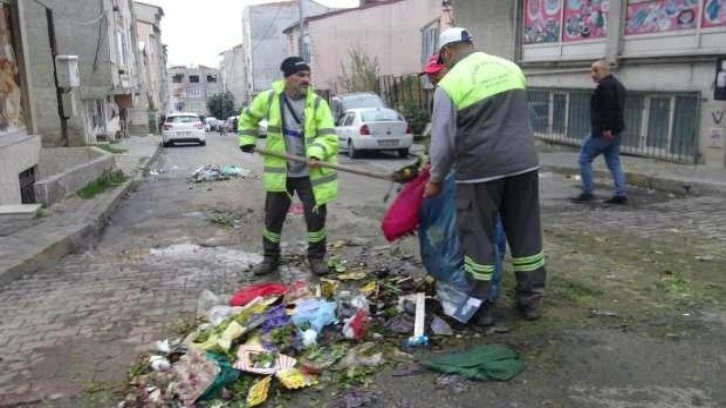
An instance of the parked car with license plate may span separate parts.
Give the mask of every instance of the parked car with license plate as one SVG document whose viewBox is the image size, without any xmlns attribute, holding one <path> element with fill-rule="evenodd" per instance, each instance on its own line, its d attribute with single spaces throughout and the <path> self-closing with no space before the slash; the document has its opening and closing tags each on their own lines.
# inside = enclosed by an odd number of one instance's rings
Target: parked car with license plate
<svg viewBox="0 0 726 408">
<path fill-rule="evenodd" d="M 332 112 L 337 122 L 347 111 L 352 109 L 367 108 L 387 108 L 386 104 L 380 96 L 371 92 L 359 92 L 332 96 L 330 102 Z"/>
<path fill-rule="evenodd" d="M 338 136 L 340 151 L 346 151 L 351 158 L 357 157 L 361 151 L 396 151 L 402 159 L 408 156 L 409 150 L 413 143 L 413 133 L 411 128 L 400 113 L 388 108 L 362 108 L 347 110 L 336 126 L 336 132 Z"/>
<path fill-rule="evenodd" d="M 165 147 L 171 146 L 175 143 L 197 143 L 202 146 L 206 145 L 206 133 L 201 118 L 195 113 L 178 113 L 168 115 L 163 125 L 162 133 L 163 143 Z"/>
</svg>

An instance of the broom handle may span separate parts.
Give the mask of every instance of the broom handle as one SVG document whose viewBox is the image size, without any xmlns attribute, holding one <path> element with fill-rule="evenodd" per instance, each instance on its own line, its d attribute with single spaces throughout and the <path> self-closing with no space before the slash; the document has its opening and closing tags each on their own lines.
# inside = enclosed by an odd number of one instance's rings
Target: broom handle
<svg viewBox="0 0 726 408">
<path fill-rule="evenodd" d="M 319 161 L 319 166 L 322 167 L 344 172 L 355 174 L 362 176 L 388 181 L 393 181 L 392 175 L 383 173 L 364 170 L 330 163 L 322 161 Z M 306 158 L 299 156 L 286 153 L 281 153 L 273 152 L 263 149 L 255 149 L 256 152 L 262 155 L 285 160 L 307 163 L 308 161 Z"/>
</svg>

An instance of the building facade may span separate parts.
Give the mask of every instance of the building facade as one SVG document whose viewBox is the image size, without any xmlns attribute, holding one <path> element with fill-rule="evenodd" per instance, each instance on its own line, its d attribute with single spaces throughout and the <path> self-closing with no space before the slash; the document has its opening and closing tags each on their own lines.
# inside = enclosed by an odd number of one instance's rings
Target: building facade
<svg viewBox="0 0 726 408">
<path fill-rule="evenodd" d="M 420 72 L 423 62 L 430 56 L 423 54 L 430 52 L 423 47 L 426 40 L 422 37 L 423 29 L 435 26 L 438 34 L 442 15 L 441 0 L 387 0 L 367 3 L 358 8 L 334 11 L 306 19 L 306 32 L 308 37 L 304 42 L 309 49 L 313 78 L 317 88 L 335 93 L 342 91 L 341 82 L 343 70 L 349 63 L 351 50 L 356 50 L 377 61 L 380 75 L 402 75 Z M 286 30 L 288 53 L 297 53 L 298 49 L 300 29 L 298 25 L 289 25 Z"/>
<path fill-rule="evenodd" d="M 84 145 L 127 135 L 131 122 L 130 111 L 135 102 L 138 83 L 138 67 L 136 59 L 138 47 L 134 10 L 131 0 L 78 0 L 74 1 L 48 0 L 41 2 L 25 2 L 21 18 L 27 27 L 28 65 L 33 82 L 29 92 L 33 94 L 33 109 L 36 113 L 36 128 L 46 146 Z M 52 52 L 49 34 L 47 14 L 49 8 L 52 12 L 57 55 L 77 55 L 81 86 L 64 92 L 60 110 L 57 102 Z M 67 118 L 68 136 L 62 135 L 61 112 Z"/>
<path fill-rule="evenodd" d="M 282 60 L 288 56 L 287 39 L 283 30 L 300 19 L 300 3 L 296 0 L 248 6 L 244 9 L 242 18 L 243 40 L 245 55 L 245 64 L 247 68 L 247 75 L 248 97 L 270 88 L 271 83 L 281 78 L 280 66 Z M 316 16 L 333 10 L 310 0 L 302 0 L 305 16 Z"/>
<path fill-rule="evenodd" d="M 158 126 L 160 116 L 168 111 L 168 89 L 166 63 L 166 50 L 162 41 L 161 24 L 164 13 L 161 7 L 135 1 L 134 6 L 136 17 L 136 24 L 138 35 L 139 56 L 138 60 L 140 69 L 138 100 L 132 112 L 133 120 L 132 133 L 137 134 L 155 133 L 159 131 Z"/>
<path fill-rule="evenodd" d="M 224 51 L 219 55 L 223 58 L 220 63 L 220 74 L 222 83 L 223 91 L 231 93 L 234 97 L 235 103 L 235 109 L 239 109 L 248 103 L 248 98 L 247 69 L 245 63 L 244 45 L 240 44 L 232 48 Z"/>
<path fill-rule="evenodd" d="M 718 84 L 717 69 L 726 71 L 720 64 L 726 52 L 726 0 L 521 0 L 507 3 L 470 0 L 456 2 L 454 24 L 470 28 L 478 46 L 488 52 L 515 60 L 523 66 L 528 77 L 531 122 L 536 134 L 545 139 L 573 144 L 578 144 L 589 131 L 589 98 L 594 86 L 589 76 L 589 67 L 593 60 L 605 58 L 615 67 L 615 74 L 629 90 L 626 109 L 627 130 L 622 144 L 625 152 L 679 162 L 704 163 L 710 166 L 724 167 L 726 163 L 724 142 L 726 102 L 713 98 Z"/>
<path fill-rule="evenodd" d="M 33 184 L 35 176 L 35 169 L 38 164 L 41 145 L 41 141 L 37 133 L 33 108 L 33 98 L 29 91 L 32 85 L 26 58 L 29 52 L 26 40 L 27 28 L 21 17 L 24 12 L 25 2 L 16 0 L 0 0 L 0 173 L 0 206 L 33 203 Z"/>
<path fill-rule="evenodd" d="M 202 115 L 208 115 L 207 102 L 208 98 L 222 92 L 222 86 L 219 74 L 219 70 L 205 66 L 191 67 L 179 66 L 169 67 L 168 76 L 170 79 L 171 110 L 176 111 L 192 112 Z"/>
</svg>

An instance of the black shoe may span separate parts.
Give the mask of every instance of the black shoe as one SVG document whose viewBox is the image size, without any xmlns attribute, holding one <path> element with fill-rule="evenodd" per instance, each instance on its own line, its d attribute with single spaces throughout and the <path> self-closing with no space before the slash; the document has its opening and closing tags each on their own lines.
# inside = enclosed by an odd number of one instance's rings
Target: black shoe
<svg viewBox="0 0 726 408">
<path fill-rule="evenodd" d="M 526 304 L 526 305 L 521 303 L 517 305 L 517 309 L 525 320 L 532 321 L 540 319 L 539 303 L 537 301 L 536 303 Z"/>
<path fill-rule="evenodd" d="M 581 193 L 581 194 L 577 196 L 570 199 L 572 202 L 577 203 L 585 203 L 590 202 L 596 199 L 595 195 L 591 193 Z"/>
<path fill-rule="evenodd" d="M 256 265 L 252 269 L 252 271 L 255 276 L 262 276 L 271 274 L 277 272 L 280 264 L 279 258 L 265 257 L 262 262 Z"/>
<path fill-rule="evenodd" d="M 604 202 L 606 204 L 620 205 L 624 205 L 628 203 L 628 199 L 627 196 L 622 195 L 616 195 L 609 199 Z"/>
<path fill-rule="evenodd" d="M 475 326 L 481 328 L 486 328 L 494 326 L 495 322 L 493 311 L 491 305 L 483 304 L 480 309 L 474 316 L 472 320 Z"/>
<path fill-rule="evenodd" d="M 309 259 L 309 263 L 311 271 L 314 275 L 318 276 L 322 276 L 326 275 L 330 272 L 330 268 L 323 258 L 312 258 L 314 259 Z"/>
</svg>

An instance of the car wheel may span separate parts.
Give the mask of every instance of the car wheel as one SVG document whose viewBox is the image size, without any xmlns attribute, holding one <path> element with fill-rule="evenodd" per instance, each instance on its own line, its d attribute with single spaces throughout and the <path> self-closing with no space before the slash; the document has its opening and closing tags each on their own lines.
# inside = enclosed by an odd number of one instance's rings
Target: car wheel
<svg viewBox="0 0 726 408">
<path fill-rule="evenodd" d="M 359 155 L 360 155 L 358 150 L 356 150 L 351 140 L 349 140 L 348 143 L 348 147 L 347 152 L 348 150 L 348 156 L 352 159 L 359 157 Z"/>
<path fill-rule="evenodd" d="M 173 143 L 171 142 L 163 142 L 162 144 L 164 148 L 172 147 Z"/>
<path fill-rule="evenodd" d="M 206 146 L 206 141 L 199 141 L 199 145 L 202 146 Z"/>
<path fill-rule="evenodd" d="M 409 149 L 407 148 L 405 149 L 400 149 L 398 150 L 398 154 L 400 158 L 407 158 L 409 155 Z"/>
</svg>

